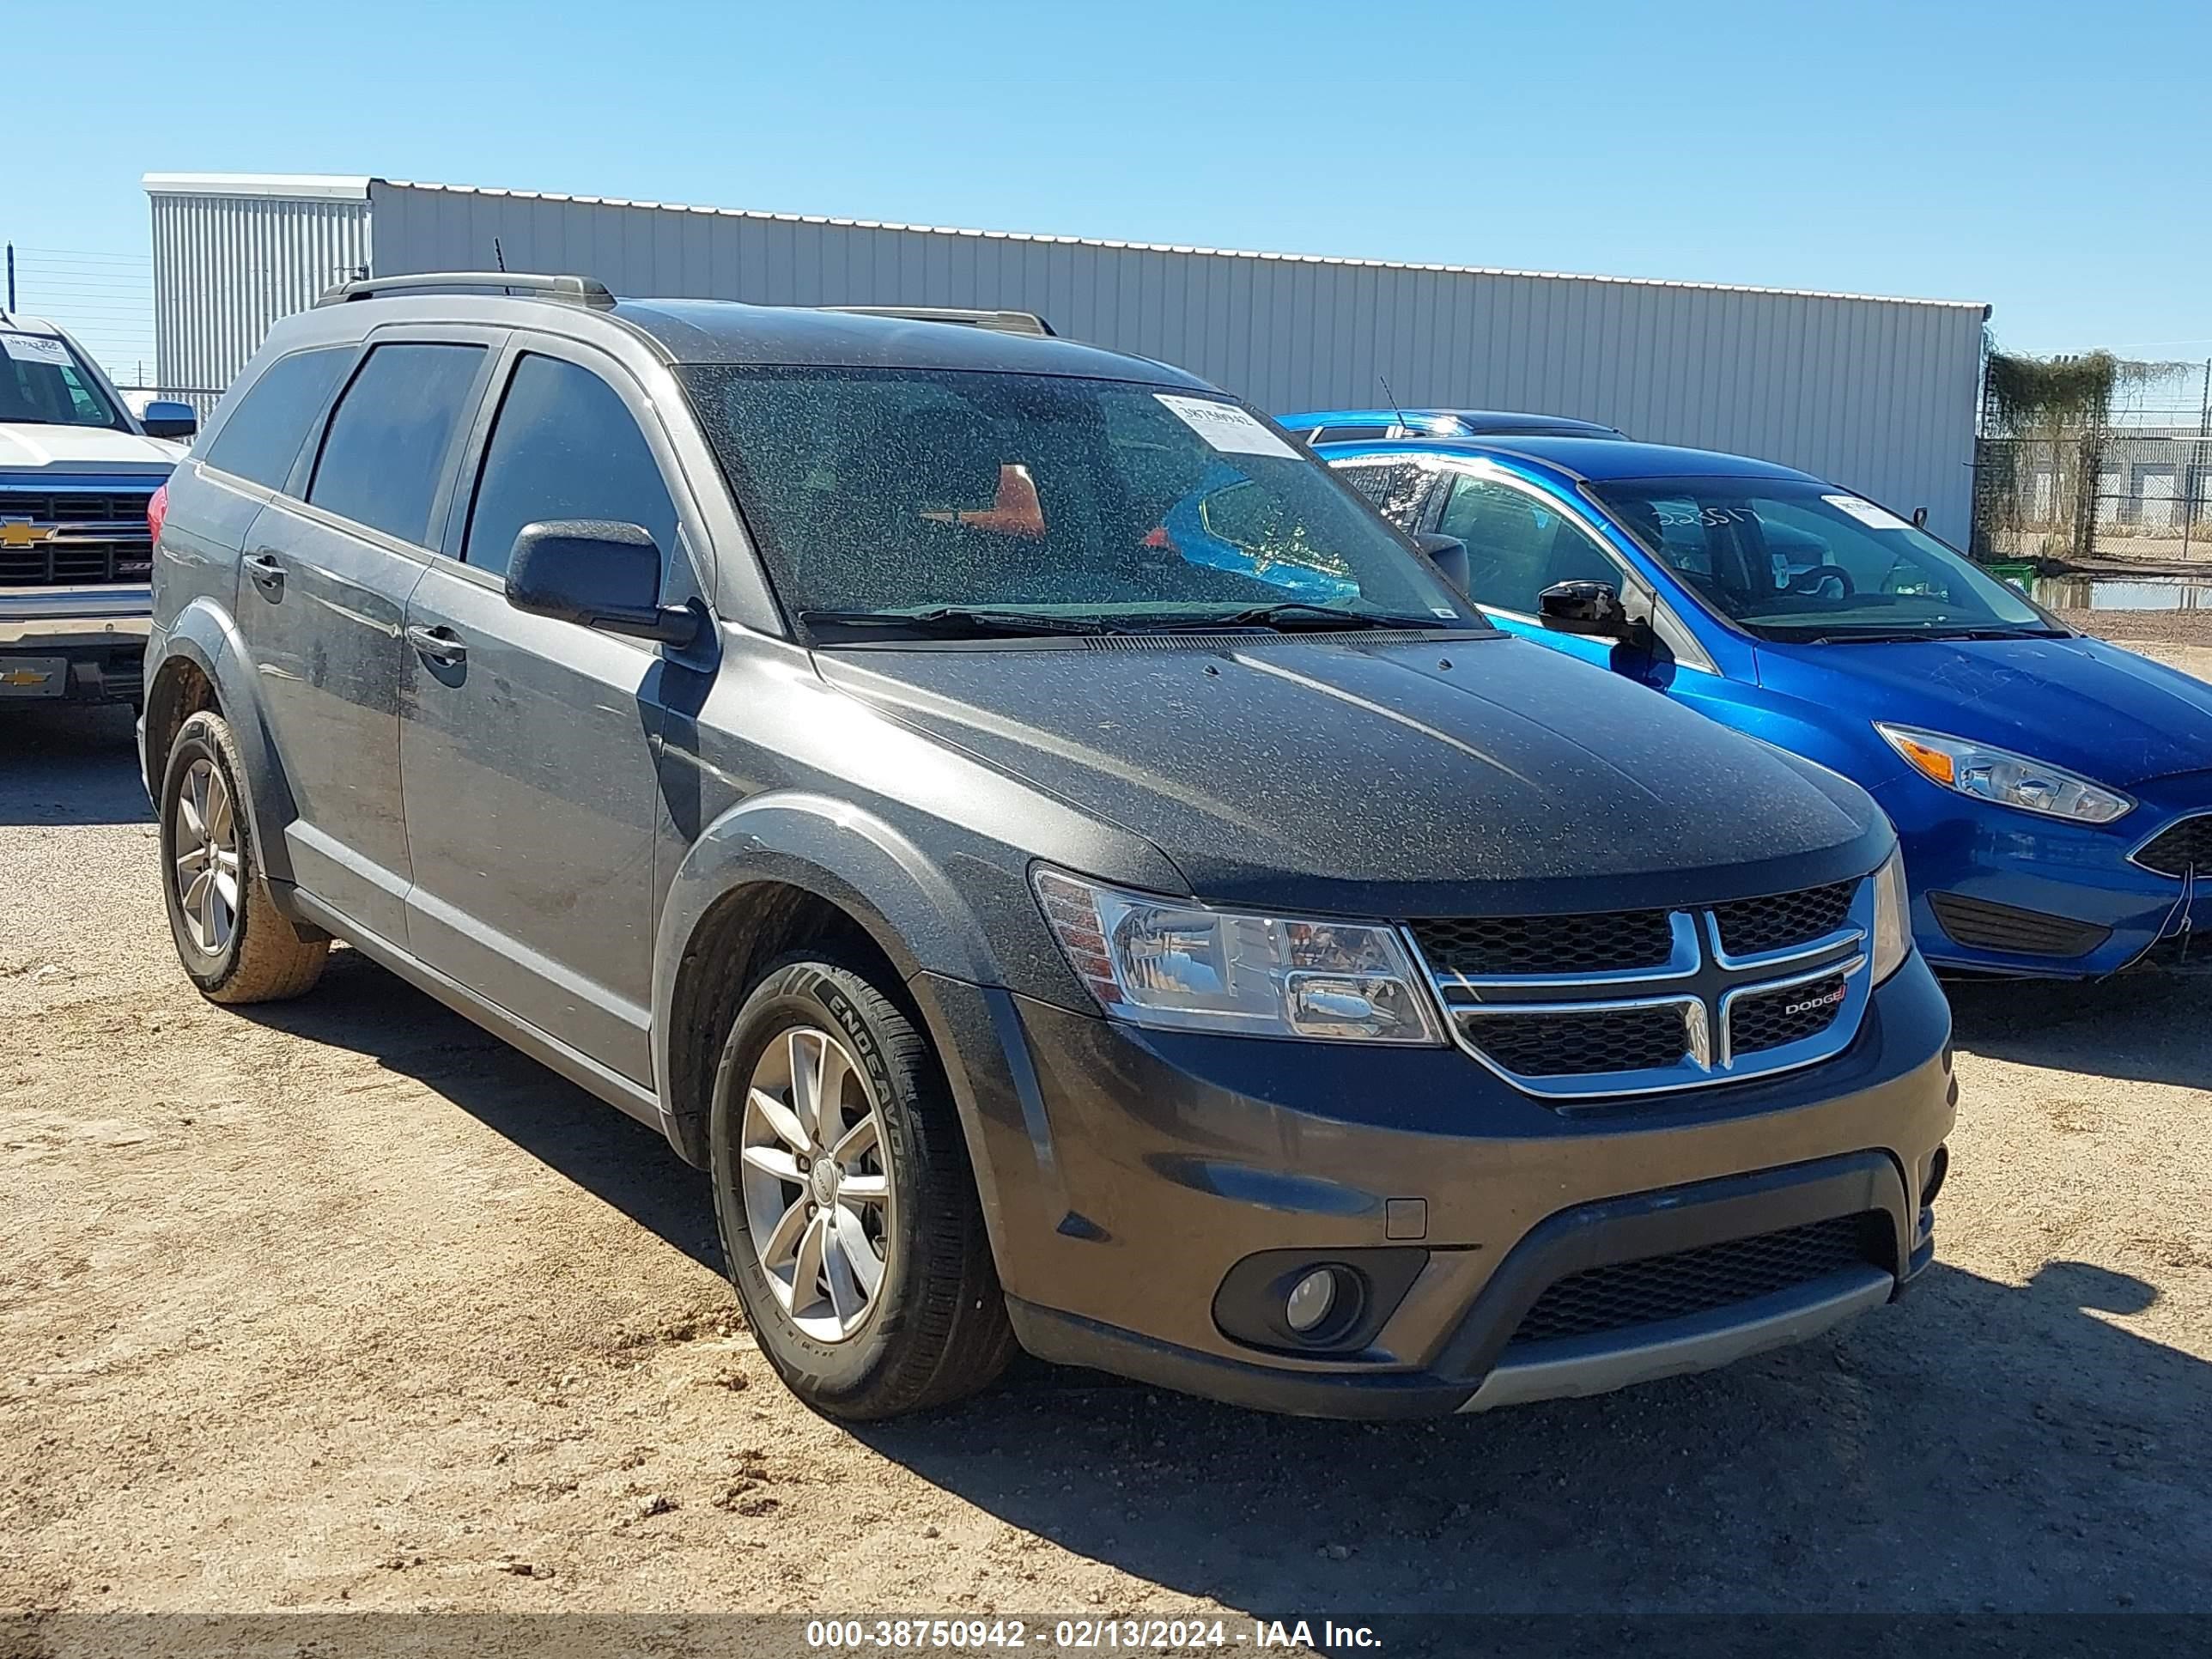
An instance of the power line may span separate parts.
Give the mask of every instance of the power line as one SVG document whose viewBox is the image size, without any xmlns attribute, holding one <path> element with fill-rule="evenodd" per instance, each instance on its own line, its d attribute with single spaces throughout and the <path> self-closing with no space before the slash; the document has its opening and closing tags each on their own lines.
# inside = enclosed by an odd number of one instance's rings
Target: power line
<svg viewBox="0 0 2212 1659">
<path fill-rule="evenodd" d="M 151 264 L 152 255 L 126 254 L 98 251 L 35 247 L 20 243 L 16 245 L 18 253 Z"/>
</svg>

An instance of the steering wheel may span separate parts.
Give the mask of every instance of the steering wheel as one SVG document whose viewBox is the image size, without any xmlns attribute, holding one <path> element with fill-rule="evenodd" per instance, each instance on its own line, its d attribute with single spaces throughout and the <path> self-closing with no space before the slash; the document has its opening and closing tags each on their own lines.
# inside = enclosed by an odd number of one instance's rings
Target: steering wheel
<svg viewBox="0 0 2212 1659">
<path fill-rule="evenodd" d="M 1855 586 L 1848 573 L 1838 566 L 1823 564 L 1813 567 L 1790 580 L 1788 591 L 1793 593 L 1809 596 L 1818 593 L 1832 580 L 1841 586 L 1841 598 L 1849 599 L 1855 595 Z"/>
</svg>

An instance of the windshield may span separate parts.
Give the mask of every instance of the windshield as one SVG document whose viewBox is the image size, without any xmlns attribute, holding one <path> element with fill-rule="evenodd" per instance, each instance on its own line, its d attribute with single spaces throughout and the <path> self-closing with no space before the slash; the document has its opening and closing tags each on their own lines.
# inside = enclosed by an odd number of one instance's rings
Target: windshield
<svg viewBox="0 0 2212 1659">
<path fill-rule="evenodd" d="M 1011 615 L 1128 627 L 1231 619 L 1273 626 L 1255 613 L 1279 608 L 1281 625 L 1358 625 L 1355 617 L 1483 629 L 1488 625 L 1334 477 L 1232 401 L 1122 382 L 989 372 L 695 366 L 679 370 L 787 608 L 802 616 L 987 611 L 1001 628 Z"/>
<path fill-rule="evenodd" d="M 1887 510 L 1831 485 L 1759 479 L 1698 478 L 1687 480 L 1638 480 L 1589 486 L 1613 517 L 1714 610 L 1761 636 L 1784 641 L 2056 631 L 2048 617 L 2015 591 Z"/>
<path fill-rule="evenodd" d="M 0 330 L 0 422 L 129 429 L 92 375 L 59 337 Z"/>
</svg>

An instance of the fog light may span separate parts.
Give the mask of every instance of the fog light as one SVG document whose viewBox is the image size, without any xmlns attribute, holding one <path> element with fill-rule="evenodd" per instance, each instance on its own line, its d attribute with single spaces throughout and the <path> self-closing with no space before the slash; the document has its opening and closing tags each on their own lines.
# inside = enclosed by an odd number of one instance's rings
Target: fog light
<svg viewBox="0 0 2212 1659">
<path fill-rule="evenodd" d="M 1293 1331 L 1303 1334 L 1314 1330 L 1328 1317 L 1336 1301 L 1336 1274 L 1324 1267 L 1304 1275 L 1291 1289 L 1285 1303 L 1285 1320 Z"/>
<path fill-rule="evenodd" d="M 1947 1145 L 1939 1145 L 1930 1160 L 1921 1197 L 1923 1206 L 1933 1206 L 1947 1179 L 1949 1158 Z"/>
</svg>

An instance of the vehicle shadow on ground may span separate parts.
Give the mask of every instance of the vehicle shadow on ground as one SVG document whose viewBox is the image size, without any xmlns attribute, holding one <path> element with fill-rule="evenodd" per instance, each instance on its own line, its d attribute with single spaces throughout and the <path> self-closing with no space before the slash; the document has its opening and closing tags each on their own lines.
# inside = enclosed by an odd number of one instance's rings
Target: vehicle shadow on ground
<svg viewBox="0 0 2212 1659">
<path fill-rule="evenodd" d="M 2212 1602 L 2201 1568 L 2212 1546 L 2212 1365 L 2114 1323 L 2157 1310 L 2158 1290 L 2141 1279 L 2061 1260 L 2014 1287 L 1938 1263 L 1901 1302 L 1799 1348 L 1613 1395 L 1438 1421 L 1365 1425 L 1268 1417 L 1024 1358 L 993 1391 L 951 1412 L 856 1431 L 874 1449 L 1014 1528 L 1194 1600 L 1202 1597 L 1259 1619 L 1450 1612 L 2207 1610 Z M 720 1271 L 707 1182 L 649 1129 L 590 1097 L 356 953 L 340 949 L 314 997 L 237 1012 L 296 1036 L 358 1052 L 434 1091 L 702 1265 Z M 2094 1020 L 2067 1040 L 2128 1047 Z M 1111 1607 L 1018 1608 L 1000 1611 L 1110 1613 Z"/>
<path fill-rule="evenodd" d="M 137 769 L 134 716 L 127 707 L 76 708 L 18 704 L 0 706 L 0 826 L 148 823 L 155 816 Z"/>
<path fill-rule="evenodd" d="M 2132 1277 L 2062 1261 L 2017 1289 L 1939 1265 L 1900 1303 L 1801 1348 L 1611 1395 L 1433 1422 L 1362 1425 L 1273 1418 L 1042 1368 L 953 1413 L 861 1431 L 879 1451 L 1006 1522 L 1165 1588 L 1267 1618 L 1385 1612 L 2198 1609 L 2212 1605 L 2201 1568 L 2212 1546 L 2212 1472 L 2196 1448 L 2212 1443 L 2212 1365 L 2106 1322 L 2148 1309 L 2158 1292 Z"/>
<path fill-rule="evenodd" d="M 596 1197 L 622 1211 L 670 1245 L 718 1274 L 722 1270 L 708 1177 L 679 1159 L 662 1135 L 580 1089 L 356 952 L 339 946 L 313 994 L 298 1000 L 240 1006 L 232 1011 L 264 1025 L 316 1042 L 365 1054 L 388 1070 L 416 1079 Z"/>
<path fill-rule="evenodd" d="M 2021 1064 L 2212 1091 L 2212 1021 L 2204 1012 L 2212 997 L 2212 936 L 2202 941 L 2207 975 L 2190 977 L 2145 972 L 2089 984 L 2033 981 L 1948 981 L 1944 988 L 1953 1007 L 1955 1044 L 1967 1052 Z"/>
</svg>

